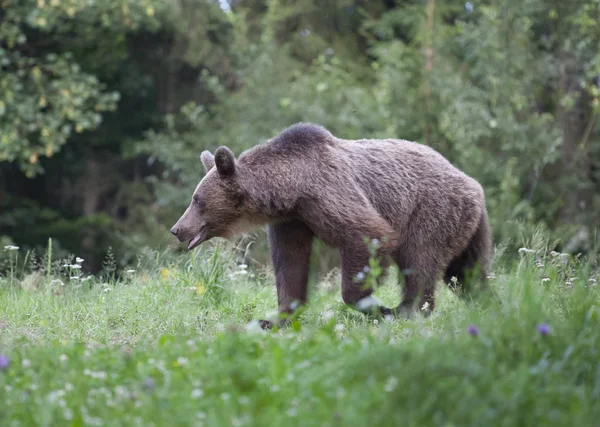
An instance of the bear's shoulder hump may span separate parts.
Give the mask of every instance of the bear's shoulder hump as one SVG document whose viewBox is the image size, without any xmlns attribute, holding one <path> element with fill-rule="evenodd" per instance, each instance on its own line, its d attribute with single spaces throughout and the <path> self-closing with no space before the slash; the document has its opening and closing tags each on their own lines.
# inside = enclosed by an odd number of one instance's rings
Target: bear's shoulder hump
<svg viewBox="0 0 600 427">
<path fill-rule="evenodd" d="M 334 136 L 324 127 L 316 124 L 302 122 L 293 125 L 283 130 L 272 142 L 277 145 L 284 147 L 298 147 L 296 146 L 306 147 L 314 145 L 324 145 L 333 140 Z"/>
</svg>

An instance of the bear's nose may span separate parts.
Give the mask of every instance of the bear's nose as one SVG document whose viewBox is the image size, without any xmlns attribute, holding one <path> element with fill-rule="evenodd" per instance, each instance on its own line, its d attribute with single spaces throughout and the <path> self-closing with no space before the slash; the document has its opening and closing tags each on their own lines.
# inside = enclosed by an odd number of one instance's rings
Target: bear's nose
<svg viewBox="0 0 600 427">
<path fill-rule="evenodd" d="M 178 230 L 177 226 L 173 226 L 170 230 L 171 233 L 176 236 L 178 235 Z"/>
</svg>

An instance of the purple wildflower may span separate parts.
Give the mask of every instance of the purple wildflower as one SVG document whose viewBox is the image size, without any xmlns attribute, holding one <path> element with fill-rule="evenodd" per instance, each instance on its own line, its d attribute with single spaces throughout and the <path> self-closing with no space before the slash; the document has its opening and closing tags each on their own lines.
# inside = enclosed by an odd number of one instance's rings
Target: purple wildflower
<svg viewBox="0 0 600 427">
<path fill-rule="evenodd" d="M 551 328 L 548 324 L 542 323 L 537 325 L 537 330 L 540 335 L 545 336 L 550 334 L 551 332 Z"/>
<path fill-rule="evenodd" d="M 155 386 L 155 382 L 152 377 L 147 377 L 144 381 L 144 389 L 145 387 L 146 391 L 151 392 L 154 390 Z"/>
<path fill-rule="evenodd" d="M 359 272 L 356 276 L 357 280 L 361 281 L 365 278 L 365 274 L 363 272 Z"/>
<path fill-rule="evenodd" d="M 467 329 L 467 332 L 472 336 L 476 336 L 480 333 L 479 332 L 478 328 L 474 325 L 470 325 Z"/>
<path fill-rule="evenodd" d="M 10 363 L 9 358 L 5 355 L 0 355 L 0 370 L 3 370 L 7 369 Z"/>
</svg>

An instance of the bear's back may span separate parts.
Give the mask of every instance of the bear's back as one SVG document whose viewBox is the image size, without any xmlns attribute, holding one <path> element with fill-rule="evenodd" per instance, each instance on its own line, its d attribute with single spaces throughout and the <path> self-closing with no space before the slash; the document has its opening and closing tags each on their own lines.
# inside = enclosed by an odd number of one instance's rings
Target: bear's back
<svg viewBox="0 0 600 427">
<path fill-rule="evenodd" d="M 337 169 L 346 171 L 346 179 L 356 183 L 374 208 L 391 223 L 399 225 L 409 218 L 416 208 L 427 208 L 440 214 L 472 198 L 479 199 L 483 198 L 483 192 L 479 183 L 455 167 L 443 156 L 432 148 L 415 142 L 397 139 L 338 140 L 336 144 L 328 148 L 331 157 L 339 165 Z"/>
</svg>

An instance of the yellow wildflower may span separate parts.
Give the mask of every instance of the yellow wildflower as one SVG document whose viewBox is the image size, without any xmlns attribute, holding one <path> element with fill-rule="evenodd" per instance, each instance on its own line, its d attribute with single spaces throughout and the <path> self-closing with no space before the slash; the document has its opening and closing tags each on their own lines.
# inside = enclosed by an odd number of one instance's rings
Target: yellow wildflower
<svg viewBox="0 0 600 427">
<path fill-rule="evenodd" d="M 198 295 L 202 295 L 201 296 L 205 294 L 206 290 L 202 283 L 200 282 L 199 282 L 196 287 L 196 291 Z"/>
</svg>

